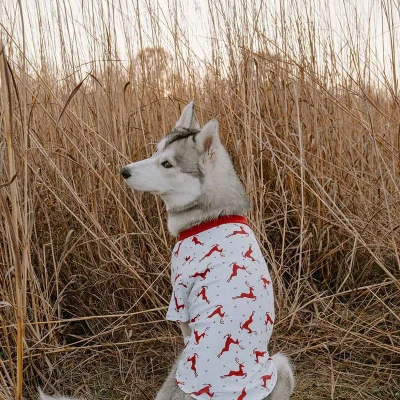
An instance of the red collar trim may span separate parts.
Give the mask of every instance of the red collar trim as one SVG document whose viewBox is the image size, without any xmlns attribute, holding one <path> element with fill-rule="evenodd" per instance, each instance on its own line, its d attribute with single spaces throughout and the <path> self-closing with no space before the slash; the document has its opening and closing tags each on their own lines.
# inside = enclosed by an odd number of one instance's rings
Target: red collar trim
<svg viewBox="0 0 400 400">
<path fill-rule="evenodd" d="M 187 238 L 195 235 L 199 233 L 218 226 L 223 224 L 232 223 L 240 223 L 248 225 L 247 219 L 243 216 L 235 215 L 228 216 L 223 216 L 216 218 L 218 219 L 208 221 L 201 223 L 181 232 L 177 241 L 181 241 Z"/>
</svg>

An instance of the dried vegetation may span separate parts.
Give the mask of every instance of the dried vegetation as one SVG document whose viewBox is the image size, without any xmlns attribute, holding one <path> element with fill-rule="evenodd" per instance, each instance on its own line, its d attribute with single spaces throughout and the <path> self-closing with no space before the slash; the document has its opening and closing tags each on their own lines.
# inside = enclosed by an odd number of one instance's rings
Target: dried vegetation
<svg viewBox="0 0 400 400">
<path fill-rule="evenodd" d="M 72 1 L 32 3 L 30 10 L 6 1 L 0 27 L 2 35 L 0 125 L 1 156 L 0 205 L 0 322 L 0 398 L 33 398 L 37 386 L 53 391 L 101 399 L 152 399 L 182 345 L 178 328 L 163 320 L 170 293 L 168 262 L 173 239 L 167 234 L 162 203 L 150 196 L 133 193 L 119 177 L 119 167 L 152 154 L 155 144 L 174 124 L 183 105 L 194 98 L 201 123 L 213 117 L 219 118 L 222 138 L 229 149 L 254 207 L 249 217 L 265 251 L 274 278 L 277 312 L 273 349 L 288 352 L 297 368 L 297 399 L 392 399 L 400 397 L 400 235 L 400 122 L 397 76 L 396 22 L 400 16 L 397 2 L 389 0 L 369 1 L 372 12 L 382 16 L 382 41 L 386 63 L 379 67 L 374 56 L 380 49 L 371 19 L 366 31 L 361 29 L 363 11 L 346 1 L 337 0 L 340 24 L 332 26 L 322 17 L 330 4 L 320 1 L 281 0 L 275 9 L 267 1 L 204 1 L 191 8 L 209 20 L 206 60 L 189 45 L 190 35 L 182 13 L 189 12 L 187 2 L 171 2 L 166 16 L 154 1 L 134 3 L 131 15 L 124 14 L 129 4 L 113 0 L 95 5 Z M 76 6 L 85 24 L 89 63 L 82 63 L 82 28 L 71 15 Z M 25 47 L 30 35 L 40 39 L 34 58 Z M 122 40 L 128 52 L 122 61 L 118 43 Z M 173 38 L 167 51 L 163 35 Z"/>
</svg>

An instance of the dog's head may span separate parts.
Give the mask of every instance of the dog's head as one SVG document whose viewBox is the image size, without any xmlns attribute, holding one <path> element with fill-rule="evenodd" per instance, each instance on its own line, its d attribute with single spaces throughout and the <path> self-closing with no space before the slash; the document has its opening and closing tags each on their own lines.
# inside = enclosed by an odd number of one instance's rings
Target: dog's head
<svg viewBox="0 0 400 400">
<path fill-rule="evenodd" d="M 185 207 L 198 199 L 204 191 L 208 190 L 217 177 L 216 170 L 224 165 L 231 165 L 230 159 L 219 139 L 218 124 L 217 120 L 211 120 L 201 129 L 194 112 L 194 103 L 190 102 L 184 109 L 181 116 L 172 131 L 163 139 L 159 142 L 156 153 L 150 158 L 124 166 L 121 173 L 128 185 L 137 190 L 149 192 L 161 196 L 165 202 L 168 210 Z"/>
</svg>

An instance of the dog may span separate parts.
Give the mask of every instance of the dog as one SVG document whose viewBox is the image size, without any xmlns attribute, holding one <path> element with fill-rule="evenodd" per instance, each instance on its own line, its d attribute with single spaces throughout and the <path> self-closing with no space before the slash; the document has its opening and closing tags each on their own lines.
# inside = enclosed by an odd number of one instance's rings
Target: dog
<svg viewBox="0 0 400 400">
<path fill-rule="evenodd" d="M 156 152 L 151 158 L 130 164 L 121 169 L 121 173 L 126 183 L 134 189 L 159 195 L 165 203 L 168 216 L 168 229 L 178 240 L 172 253 L 171 276 L 173 291 L 166 319 L 179 322 L 185 342 L 185 348 L 158 394 L 155 400 L 181 400 L 213 398 L 219 399 L 289 400 L 294 388 L 294 376 L 291 363 L 282 352 L 270 357 L 267 348 L 274 321 L 273 295 L 271 281 L 266 264 L 254 235 L 247 223 L 245 216 L 250 208 L 249 201 L 227 151 L 220 140 L 217 120 L 213 119 L 201 128 L 195 115 L 193 101 L 186 106 L 172 131 L 158 144 Z"/>
<path fill-rule="evenodd" d="M 178 240 L 172 252 L 171 273 L 172 293 L 166 319 L 179 322 L 184 341 L 184 349 L 158 393 L 155 400 L 202 400 L 212 398 L 223 400 L 289 400 L 295 386 L 293 368 L 288 358 L 280 352 L 270 357 L 267 347 L 274 323 L 273 291 L 268 269 L 256 239 L 245 218 L 250 208 L 249 201 L 229 155 L 220 140 L 217 120 L 213 119 L 201 128 L 194 113 L 194 102 L 190 102 L 184 109 L 174 128 L 159 143 L 153 157 L 127 165 L 120 171 L 125 182 L 135 190 L 147 192 L 160 196 L 165 203 L 168 216 L 168 229 Z M 41 400 L 53 399 L 40 392 Z"/>
</svg>

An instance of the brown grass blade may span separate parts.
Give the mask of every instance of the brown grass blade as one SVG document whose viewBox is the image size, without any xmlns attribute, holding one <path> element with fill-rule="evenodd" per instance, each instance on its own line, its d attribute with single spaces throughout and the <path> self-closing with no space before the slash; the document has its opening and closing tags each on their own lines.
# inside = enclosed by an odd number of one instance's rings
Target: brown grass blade
<svg viewBox="0 0 400 400">
<path fill-rule="evenodd" d="M 57 120 L 57 126 L 59 122 L 68 106 L 71 101 L 77 93 L 84 82 L 87 79 L 88 75 L 72 90 L 72 91 L 68 97 L 67 101 L 66 101 L 64 106 Z"/>
</svg>

